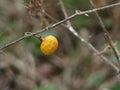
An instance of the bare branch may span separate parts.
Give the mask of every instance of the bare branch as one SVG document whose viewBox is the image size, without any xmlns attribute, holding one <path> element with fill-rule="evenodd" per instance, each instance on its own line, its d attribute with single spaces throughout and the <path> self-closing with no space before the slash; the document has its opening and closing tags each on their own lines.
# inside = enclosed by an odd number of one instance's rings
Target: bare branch
<svg viewBox="0 0 120 90">
<path fill-rule="evenodd" d="M 12 45 L 21 41 L 22 40 L 32 36 L 36 35 L 40 33 L 48 30 L 49 29 L 51 29 L 67 21 L 72 19 L 77 16 L 88 14 L 96 11 L 105 9 L 113 7 L 120 5 L 120 1 L 119 3 L 117 3 L 109 5 L 102 7 L 94 9 L 81 12 L 78 12 L 72 15 L 67 18 L 56 23 L 48 26 L 45 28 L 41 30 L 39 30 L 35 32 L 32 33 L 32 34 L 25 36 L 25 35 L 19 38 L 18 39 L 7 44 L 2 47 L 0 47 L 0 50 L 2 50 Z"/>
<path fill-rule="evenodd" d="M 98 19 L 101 26 L 105 33 L 109 34 L 109 33 L 105 27 L 105 26 L 100 16 L 96 10 L 95 13 Z M 93 8 L 95 8 L 94 4 L 92 0 L 89 0 Z"/>
<path fill-rule="evenodd" d="M 87 41 L 76 32 L 76 31 L 72 26 L 70 22 L 71 21 L 67 21 L 68 30 L 72 32 L 76 37 L 86 45 L 88 46 L 88 48 L 92 49 L 94 52 L 99 53 L 99 52 L 92 44 Z M 111 62 L 103 55 L 100 56 L 105 63 L 113 68 L 118 72 L 119 72 L 119 68 L 117 67 Z M 62 10 L 66 19 L 68 18 L 68 16 L 64 6 L 62 0 L 59 0 L 61 5 Z M 100 23 L 103 24 L 103 27 L 104 25 L 101 19 L 98 14 L 97 14 L 100 20 L 101 20 Z M 105 27 L 102 28 L 106 30 Z M 108 31 L 106 31 L 106 32 L 107 32 Z"/>
<path fill-rule="evenodd" d="M 27 35 L 25 35 L 19 38 L 18 39 L 7 44 L 2 47 L 0 47 L 0 51 L 8 47 L 21 41 L 22 40 L 27 38 L 38 34 L 53 28 L 64 23 L 65 22 L 69 21 L 70 20 L 77 16 L 84 15 L 91 13 L 96 11 L 105 9 L 116 6 L 120 5 L 120 1 L 119 3 L 117 3 L 106 6 L 94 9 L 81 12 L 80 10 L 80 12 L 76 12 L 76 13 L 68 17 L 67 18 L 56 23 L 48 26 L 45 28 L 41 30 L 39 30 L 35 32 L 31 33 Z M 69 22 L 69 30 L 72 32 L 73 31 L 77 33 L 73 33 L 77 38 L 78 36 L 78 39 L 82 41 L 84 43 L 91 49 L 95 52 L 98 53 L 98 51 L 88 42 L 86 40 L 80 36 L 78 34 L 71 25 Z M 107 58 L 102 55 L 101 57 L 104 62 L 113 68 L 117 71 L 119 71 L 119 69 L 112 63 L 108 60 L 107 59 Z"/>
<path fill-rule="evenodd" d="M 109 33 L 105 27 L 105 26 L 100 16 L 96 10 L 95 13 L 99 21 L 101 26 L 103 29 L 105 33 L 105 37 L 104 35 L 105 38 L 108 42 L 113 51 L 115 55 L 119 65 L 119 70 L 120 68 L 120 60 L 119 53 L 116 47 L 114 47 L 114 42 L 113 44 L 112 38 L 111 38 Z M 94 4 L 92 0 L 89 0 L 92 6 L 95 8 Z"/>
<path fill-rule="evenodd" d="M 94 54 L 98 56 L 99 56 L 103 54 L 109 49 L 111 49 L 110 45 L 107 45 L 103 50 L 98 53 Z M 114 44 L 114 47 L 117 43 L 116 41 Z"/>
<path fill-rule="evenodd" d="M 58 20 L 54 18 L 46 12 L 44 10 L 44 12 L 46 15 L 47 16 L 53 21 L 56 22 L 60 22 Z M 66 28 L 67 28 L 67 25 L 63 23 L 60 24 L 60 25 Z"/>
<path fill-rule="evenodd" d="M 78 34 L 73 28 L 69 20 L 67 22 L 67 26 L 68 30 L 74 34 L 76 36 L 80 36 Z M 59 0 L 60 2 L 61 7 L 64 14 L 66 20 L 68 17 L 68 16 L 63 3 L 62 0 Z"/>
<path fill-rule="evenodd" d="M 119 66 L 119 70 L 120 68 L 120 60 L 119 53 L 116 47 L 115 47 L 113 42 L 111 38 L 108 34 L 105 34 L 104 36 L 106 40 L 109 44 L 113 51 L 117 59 Z"/>
</svg>

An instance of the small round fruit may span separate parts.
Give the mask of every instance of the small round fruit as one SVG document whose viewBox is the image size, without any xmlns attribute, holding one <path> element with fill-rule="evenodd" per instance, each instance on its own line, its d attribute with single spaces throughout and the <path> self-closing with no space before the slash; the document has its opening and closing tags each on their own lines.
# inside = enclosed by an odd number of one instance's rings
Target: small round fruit
<svg viewBox="0 0 120 90">
<path fill-rule="evenodd" d="M 45 37 L 42 42 L 40 46 L 40 48 L 43 54 L 48 55 L 50 55 L 54 53 L 58 47 L 58 42 L 57 38 L 51 35 L 50 35 L 46 37 Z"/>
</svg>

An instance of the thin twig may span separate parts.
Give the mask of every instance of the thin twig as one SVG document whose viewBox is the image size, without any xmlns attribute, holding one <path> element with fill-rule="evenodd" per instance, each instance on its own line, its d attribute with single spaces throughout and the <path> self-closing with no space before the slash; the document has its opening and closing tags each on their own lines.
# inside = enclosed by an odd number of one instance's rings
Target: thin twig
<svg viewBox="0 0 120 90">
<path fill-rule="evenodd" d="M 49 18 L 53 21 L 56 22 L 60 22 L 58 20 L 54 18 L 46 12 L 45 11 L 43 12 L 47 15 L 45 16 L 49 16 L 47 17 Z M 62 26 L 66 28 L 67 28 L 67 25 L 63 23 L 59 25 L 61 25 Z"/>
<path fill-rule="evenodd" d="M 64 24 L 64 26 L 62 23 L 62 26 L 66 27 L 64 28 L 69 28 L 70 31 L 72 32 L 73 31 L 77 33 L 73 33 L 76 37 L 89 47 L 89 48 L 93 50 L 94 52 L 98 53 L 100 52 L 96 50 L 92 45 L 79 35 L 78 34 L 73 28 L 74 27 L 70 26 L 70 24 L 71 26 L 70 21 L 67 22 L 70 22 L 66 24 L 69 24 L 70 27 L 69 27 Z M 103 60 L 103 61 L 113 68 L 118 72 L 119 70 L 115 65 L 108 60 L 105 56 L 101 55 L 100 56 Z M 62 9 L 64 14 L 66 18 L 68 17 L 63 5 L 63 3 L 61 3 Z M 49 15 L 50 17 L 53 21 L 58 21 L 52 17 Z M 60 0 L 60 1 L 61 1 L 62 0 Z M 48 15 L 48 14 L 47 13 L 47 15 Z"/>
<path fill-rule="evenodd" d="M 96 10 L 95 13 L 99 21 L 101 26 L 103 29 L 105 33 L 104 38 L 105 36 L 105 38 L 108 42 L 113 51 L 115 55 L 119 65 L 119 70 L 120 68 L 120 60 L 119 53 L 116 47 L 114 47 L 114 44 L 111 37 L 110 36 L 110 35 L 103 22 L 100 16 Z M 92 0 L 89 0 L 92 6 L 95 8 L 94 4 Z"/>
<path fill-rule="evenodd" d="M 120 1 L 119 3 L 117 3 L 109 5 L 103 7 L 97 8 L 94 9 L 81 12 L 78 12 L 72 15 L 67 18 L 56 23 L 48 26 L 45 28 L 41 30 L 39 30 L 35 32 L 32 33 L 32 34 L 25 36 L 25 35 L 19 38 L 18 39 L 7 44 L 2 47 L 0 47 L 0 50 L 4 49 L 12 45 L 21 41 L 22 40 L 32 36 L 36 35 L 40 33 L 48 30 L 49 29 L 51 29 L 67 21 L 72 19 L 77 16 L 88 14 L 96 11 L 105 9 L 113 7 L 118 6 L 120 5 Z"/>
<path fill-rule="evenodd" d="M 103 54 L 109 49 L 111 49 L 111 47 L 112 46 L 108 45 L 101 51 L 99 51 L 99 53 L 94 54 L 97 56 L 99 56 Z M 117 42 L 113 44 L 115 45 L 114 46 L 118 43 Z"/>
<path fill-rule="evenodd" d="M 62 0 L 59 0 L 63 13 L 66 19 L 67 18 L 68 18 L 67 12 L 66 11 Z"/>
<path fill-rule="evenodd" d="M 67 26 L 70 31 L 71 32 L 76 36 L 80 36 L 78 34 L 73 28 L 69 20 L 67 22 Z M 68 16 L 63 3 L 62 0 L 59 0 L 63 13 L 65 17 L 66 20 L 68 17 Z"/>
<path fill-rule="evenodd" d="M 67 21 L 72 19 L 73 18 L 77 16 L 88 14 L 94 12 L 98 10 L 106 9 L 112 7 L 120 5 L 120 3 L 115 3 L 117 4 L 114 4 L 106 6 L 99 8 L 94 9 L 81 12 L 77 12 L 74 14 L 70 16 L 65 19 L 54 24 L 50 25 L 47 27 L 43 29 L 36 32 L 30 33 L 32 34 L 25 35 L 14 41 L 7 44 L 0 48 L 0 50 L 2 50 L 8 47 L 21 41 L 22 40 L 32 36 L 36 35 L 40 33 L 49 30 L 47 29 L 51 29 Z M 91 49 L 95 52 L 98 53 L 98 52 L 91 44 L 86 41 L 85 40 L 85 39 L 80 36 L 76 33 L 76 35 L 74 32 L 75 36 L 76 36 L 84 43 Z M 107 60 L 107 58 L 102 55 L 101 57 L 103 61 L 104 59 L 104 62 L 107 62 L 105 63 L 112 67 L 117 71 L 119 70 L 114 64 Z M 70 27 L 69 29 L 73 29 L 75 32 L 74 28 Z"/>
<path fill-rule="evenodd" d="M 117 71 L 115 72 L 119 72 L 119 68 L 111 62 L 103 55 L 99 56 L 102 58 L 103 62 L 110 66 L 111 67 Z M 86 41 L 82 38 L 84 43 L 91 49 L 96 53 L 99 53 L 99 51 L 91 44 Z M 80 37 L 79 36 L 79 38 L 80 38 Z"/>
<path fill-rule="evenodd" d="M 98 19 L 101 26 L 105 33 L 109 34 L 109 33 L 105 27 L 105 26 L 100 16 L 96 10 L 95 13 Z M 89 0 L 93 8 L 95 8 L 94 4 L 92 0 Z"/>
<path fill-rule="evenodd" d="M 92 45 L 92 44 L 87 41 L 82 37 L 78 34 L 72 26 L 69 20 L 67 22 L 68 30 L 72 32 L 76 37 L 86 45 L 95 52 L 98 53 L 100 52 Z M 111 62 L 103 55 L 100 56 L 105 63 L 113 68 L 118 72 L 119 72 L 119 68 L 117 67 Z M 64 6 L 62 0 L 59 0 L 61 5 L 62 10 L 64 14 L 66 20 L 68 17 L 68 16 Z"/>
<path fill-rule="evenodd" d="M 111 38 L 108 34 L 105 33 L 104 38 L 105 36 L 106 41 L 108 42 L 114 53 L 117 59 L 119 66 L 119 70 L 120 68 L 120 60 L 119 53 L 116 47 L 115 47 L 113 42 Z"/>
</svg>

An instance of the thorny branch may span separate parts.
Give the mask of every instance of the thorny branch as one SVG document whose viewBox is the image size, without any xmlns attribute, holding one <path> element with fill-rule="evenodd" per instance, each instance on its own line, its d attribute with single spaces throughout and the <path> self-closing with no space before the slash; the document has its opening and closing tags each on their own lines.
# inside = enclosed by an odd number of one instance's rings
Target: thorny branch
<svg viewBox="0 0 120 90">
<path fill-rule="evenodd" d="M 22 40 L 27 38 L 38 34 L 42 32 L 46 31 L 55 27 L 61 24 L 63 24 L 63 23 L 68 21 L 72 19 L 77 16 L 84 15 L 94 12 L 96 12 L 96 11 L 105 9 L 120 5 L 120 2 L 118 3 L 113 4 L 98 8 L 92 9 L 93 10 L 81 11 L 80 12 L 78 11 L 76 12 L 72 15 L 66 18 L 65 19 L 58 22 L 54 24 L 50 25 L 45 28 L 41 30 L 39 30 L 35 32 L 31 33 L 27 35 L 25 35 L 19 38 L 18 39 L 7 44 L 2 47 L 0 47 L 0 50 L 2 50 L 8 47 L 21 41 Z M 83 38 L 82 37 L 77 34 L 79 33 L 76 33 L 76 32 L 72 26 L 71 25 L 69 21 L 69 24 L 67 23 L 70 27 L 69 28 L 70 31 L 73 32 L 74 35 L 84 43 L 91 49 L 95 52 L 98 53 L 98 51 L 88 42 Z M 113 68 L 117 71 L 119 71 L 118 67 L 117 67 L 112 63 L 108 60 L 107 59 L 107 58 L 102 55 L 99 57 L 103 58 L 101 59 L 105 61 L 104 62 Z"/>
</svg>

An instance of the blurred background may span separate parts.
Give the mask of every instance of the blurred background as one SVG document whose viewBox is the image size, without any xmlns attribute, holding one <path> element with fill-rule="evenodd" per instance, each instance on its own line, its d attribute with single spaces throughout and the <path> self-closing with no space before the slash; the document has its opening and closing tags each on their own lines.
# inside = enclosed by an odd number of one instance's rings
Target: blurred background
<svg viewBox="0 0 120 90">
<path fill-rule="evenodd" d="M 34 37 L 30 37 L 19 42 L 4 49 L 4 52 L 0 56 L 0 90 L 120 90 L 120 85 L 119 80 L 116 76 L 117 72 L 103 62 L 99 56 L 95 56 L 93 51 L 89 48 L 83 43 L 75 36 L 68 29 L 61 25 L 60 25 L 52 29 L 44 32 L 43 32 L 38 35 L 44 37 L 48 35 L 52 35 L 56 36 L 59 42 L 59 46 L 57 50 L 53 55 L 47 56 L 42 53 L 40 49 L 40 40 Z M 64 19 L 64 15 L 60 5 L 59 0 L 0 0 L 0 47 L 4 46 L 5 44 L 15 40 L 23 36 L 27 32 L 35 32 L 44 28 L 49 25 L 53 24 L 59 21 Z M 90 16 L 81 15 L 83 16 L 78 16 L 71 20 L 72 25 L 79 34 L 81 36 L 85 38 L 89 42 L 96 48 L 100 51 L 104 49 L 108 44 L 104 38 L 104 33 L 94 12 L 88 15 Z M 120 41 L 119 43 L 120 37 L 120 6 L 110 8 L 103 10 L 99 11 L 99 15 L 100 15 L 103 21 L 106 28 L 110 33 L 113 40 L 117 42 L 116 46 L 120 51 Z M 69 16 L 75 13 L 75 10 L 79 10 L 83 11 L 85 10 L 89 10 L 93 8 L 88 0 L 63 0 L 64 5 L 68 15 Z M 119 2 L 119 0 L 93 0 L 95 7 L 100 7 L 111 4 Z M 116 59 L 114 54 L 111 50 L 107 50 L 104 54 L 110 61 L 117 65 Z"/>
</svg>

